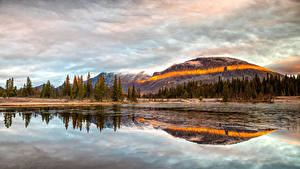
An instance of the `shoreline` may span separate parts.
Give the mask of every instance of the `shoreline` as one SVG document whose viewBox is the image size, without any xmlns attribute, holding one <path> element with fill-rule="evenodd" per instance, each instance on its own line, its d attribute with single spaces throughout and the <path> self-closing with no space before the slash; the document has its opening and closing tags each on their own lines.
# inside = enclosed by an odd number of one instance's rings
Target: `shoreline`
<svg viewBox="0 0 300 169">
<path fill-rule="evenodd" d="M 205 98 L 201 101 L 198 99 L 150 99 L 152 100 L 146 99 L 139 99 L 137 103 L 129 102 L 126 101 L 122 102 L 117 102 L 107 101 L 99 102 L 88 100 L 78 100 L 56 99 L 52 99 L 32 98 L 13 97 L 11 98 L 0 98 L 0 108 L 11 107 L 43 107 L 66 106 L 95 106 L 108 105 L 131 104 L 172 104 L 170 103 L 185 104 L 218 103 L 223 103 L 221 98 Z M 284 103 L 299 103 L 300 105 L 300 96 L 279 96 L 275 98 L 273 103 L 269 103 L 257 101 L 230 101 L 225 103 L 254 103 L 252 104 L 261 103 L 269 104 Z"/>
</svg>

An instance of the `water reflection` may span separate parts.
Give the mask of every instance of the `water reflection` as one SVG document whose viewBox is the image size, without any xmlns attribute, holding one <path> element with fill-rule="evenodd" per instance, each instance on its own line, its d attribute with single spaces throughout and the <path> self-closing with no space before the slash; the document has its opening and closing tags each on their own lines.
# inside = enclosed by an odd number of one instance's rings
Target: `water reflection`
<svg viewBox="0 0 300 169">
<path fill-rule="evenodd" d="M 146 120 L 143 118 L 141 118 L 137 120 L 141 122 L 146 122 L 151 124 L 155 127 L 163 129 L 163 130 L 172 135 L 178 137 L 183 138 L 189 141 L 201 144 L 232 144 L 237 143 L 248 140 L 252 138 L 258 137 L 264 135 L 277 131 L 277 129 L 259 130 L 250 130 L 243 128 L 232 128 L 234 127 L 229 128 L 227 127 L 223 128 L 219 128 L 191 127 L 186 127 L 165 123 L 152 120 Z"/>
<path fill-rule="evenodd" d="M 0 121 L 4 123 L 0 125 L 0 168 L 10 169 L 29 168 L 33 169 L 46 168 L 83 169 L 92 168 L 109 168 L 113 169 L 120 168 L 138 168 L 151 169 L 162 168 L 170 169 L 229 168 L 233 169 L 250 168 L 271 168 L 275 169 L 290 168 L 300 168 L 300 143 L 298 114 L 294 111 L 285 111 L 286 116 L 281 115 L 282 109 L 275 108 L 268 112 L 257 106 L 249 110 L 245 104 L 239 112 L 219 111 L 215 111 L 215 106 L 209 110 L 197 109 L 187 107 L 172 109 L 122 105 L 124 106 L 92 107 L 68 107 L 46 108 L 0 108 Z"/>
<path fill-rule="evenodd" d="M 4 124 L 6 128 L 10 128 L 13 123 L 13 119 L 17 116 L 21 117 L 25 124 L 25 128 L 28 127 L 32 118 L 41 118 L 42 122 L 44 122 L 48 125 L 52 119 L 58 118 L 62 121 L 64 125 L 66 130 L 68 130 L 70 124 L 72 124 L 72 128 L 82 131 L 83 125 L 85 125 L 86 131 L 88 133 L 90 129 L 91 124 L 95 124 L 97 129 L 101 131 L 105 128 L 113 128 L 115 132 L 121 127 L 121 123 L 124 125 L 129 125 L 134 122 L 134 114 L 130 114 L 124 115 L 121 112 L 120 106 L 115 106 L 110 109 L 105 109 L 101 105 L 100 107 L 96 107 L 92 109 L 86 108 L 81 107 L 76 109 L 72 108 L 66 108 L 62 109 L 56 108 L 26 108 L 8 109 L 2 110 L 2 114 L 4 118 Z"/>
<path fill-rule="evenodd" d="M 265 128 L 239 121 L 235 121 L 235 123 L 219 120 L 214 123 L 202 116 L 198 116 L 200 112 L 183 111 L 185 112 L 177 113 L 181 110 L 173 111 L 171 115 L 169 110 L 164 111 L 155 109 L 153 110 L 137 108 L 122 108 L 119 104 L 111 107 L 105 107 L 101 106 L 93 107 L 81 107 L 47 108 L 10 108 L 1 110 L 4 118 L 4 124 L 6 128 L 10 128 L 13 124 L 13 120 L 17 115 L 23 119 L 25 128 L 29 126 L 32 118 L 39 118 L 47 125 L 54 119 L 58 118 L 62 121 L 65 128 L 67 131 L 70 127 L 74 130 L 82 131 L 84 125 L 87 133 L 90 131 L 91 125 L 98 129 L 100 133 L 106 128 L 112 128 L 115 132 L 123 126 L 131 127 L 133 126 L 142 128 L 144 126 L 148 126 L 150 125 L 156 129 L 162 130 L 173 136 L 186 139 L 185 140 L 201 144 L 234 144 L 248 140 L 257 137 L 271 133 L 277 130 L 276 128 Z M 236 115 L 228 114 L 231 118 L 230 120 L 234 119 Z M 191 113 L 193 113 L 193 118 L 190 118 Z M 171 119 L 175 117 L 177 119 Z"/>
</svg>

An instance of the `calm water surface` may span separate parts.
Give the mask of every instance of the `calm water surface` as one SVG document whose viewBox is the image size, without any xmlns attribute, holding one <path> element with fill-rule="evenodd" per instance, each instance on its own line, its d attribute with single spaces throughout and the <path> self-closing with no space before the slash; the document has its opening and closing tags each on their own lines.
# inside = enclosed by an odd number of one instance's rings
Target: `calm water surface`
<svg viewBox="0 0 300 169">
<path fill-rule="evenodd" d="M 122 105 L 99 107 L 11 108 L 0 108 L 0 168 L 7 169 L 72 169 L 91 169 L 98 168 L 119 169 L 133 168 L 154 169 L 160 168 L 179 169 L 218 168 L 226 169 L 261 168 L 283 169 L 288 168 L 300 168 L 300 104 L 237 104 L 203 103 L 201 104 L 169 104 L 147 105 Z"/>
</svg>

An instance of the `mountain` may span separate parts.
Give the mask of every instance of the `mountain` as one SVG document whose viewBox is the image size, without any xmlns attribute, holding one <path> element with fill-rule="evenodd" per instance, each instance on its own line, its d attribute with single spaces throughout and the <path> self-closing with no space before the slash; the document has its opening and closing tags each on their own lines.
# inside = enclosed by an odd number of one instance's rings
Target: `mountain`
<svg viewBox="0 0 300 169">
<path fill-rule="evenodd" d="M 113 85 L 115 74 L 116 76 L 121 78 L 122 86 L 124 91 L 127 91 L 129 86 L 133 85 L 134 83 L 134 82 L 138 81 L 142 79 L 146 79 L 151 77 L 150 75 L 146 74 L 143 72 L 137 73 L 139 74 L 129 73 L 124 73 L 106 72 L 101 72 L 96 76 L 92 78 L 91 77 L 92 84 L 94 87 L 99 77 L 100 79 L 101 74 L 103 74 L 106 85 L 110 87 Z M 35 87 L 35 88 L 42 89 L 43 85 Z M 63 88 L 63 84 L 57 87 L 58 88 Z M 71 82 L 73 82 L 72 78 L 70 81 Z M 88 81 L 84 81 L 85 84 Z M 72 87 L 72 84 L 71 85 Z"/>
<path fill-rule="evenodd" d="M 103 72 L 96 76 L 92 78 L 91 77 L 92 85 L 95 85 L 98 78 L 100 78 L 101 74 L 103 74 L 105 81 L 108 86 L 112 86 L 114 81 L 114 76 L 116 75 L 121 78 L 123 90 L 127 92 L 129 86 L 142 79 L 147 79 L 151 77 L 151 76 L 146 74 L 143 72 L 137 73 L 139 74 L 129 73 L 117 73 L 109 72 L 111 73 Z"/>
<path fill-rule="evenodd" d="M 33 87 L 34 90 L 42 90 L 43 88 L 43 84 L 38 86 Z"/>
<path fill-rule="evenodd" d="M 245 61 L 233 58 L 225 57 L 201 57 L 181 63 L 173 65 L 163 71 L 159 72 L 155 72 L 152 76 L 148 75 L 143 72 L 137 74 L 131 73 L 109 73 L 103 72 L 92 78 L 91 79 L 94 86 L 98 78 L 103 74 L 106 83 L 109 87 L 113 85 L 114 77 L 116 75 L 121 78 L 123 90 L 127 92 L 129 86 L 135 85 L 136 89 L 140 89 L 142 93 L 156 92 L 162 87 L 169 87 L 184 83 L 192 80 L 196 81 L 200 81 L 207 83 L 216 82 L 219 77 L 224 80 L 235 78 L 246 78 L 252 79 L 256 75 L 260 78 L 266 77 L 268 75 L 277 75 L 282 76 L 282 75 L 269 69 L 252 64 Z"/>
<path fill-rule="evenodd" d="M 258 66 L 238 59 L 226 57 L 201 57 L 178 64 L 175 64 L 165 70 L 161 72 L 155 72 L 151 78 L 140 80 L 135 82 L 137 87 L 140 88 L 143 93 L 156 92 L 159 88 L 164 87 L 169 87 L 184 83 L 192 80 L 196 81 L 200 80 L 207 83 L 216 82 L 220 76 L 224 80 L 235 78 L 244 78 L 248 77 L 250 79 L 254 78 L 256 74 L 261 78 L 266 77 L 268 74 L 273 75 L 277 75 L 282 76 L 278 73 L 263 67 Z"/>
</svg>

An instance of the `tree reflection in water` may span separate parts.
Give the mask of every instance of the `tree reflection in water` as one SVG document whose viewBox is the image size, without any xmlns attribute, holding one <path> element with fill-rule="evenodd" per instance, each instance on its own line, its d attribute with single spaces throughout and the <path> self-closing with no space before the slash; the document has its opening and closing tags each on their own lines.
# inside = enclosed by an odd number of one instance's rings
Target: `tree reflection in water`
<svg viewBox="0 0 300 169">
<path fill-rule="evenodd" d="M 230 128 L 218 125 L 214 126 L 206 126 L 203 123 L 201 126 L 190 123 L 188 127 L 185 122 L 180 123 L 175 121 L 168 120 L 166 119 L 162 120 L 163 115 L 157 115 L 158 113 L 155 111 L 151 113 L 137 113 L 137 110 L 125 108 L 121 110 L 121 106 L 115 105 L 111 107 L 95 106 L 97 107 L 65 107 L 49 108 L 45 107 L 41 108 L 9 108 L 2 110 L 1 117 L 3 114 L 5 127 L 10 128 L 13 123 L 13 119 L 19 116 L 24 120 L 25 128 L 29 127 L 32 118 L 41 118 L 42 122 L 48 125 L 52 120 L 57 118 L 62 121 L 66 130 L 70 130 L 70 126 L 75 130 L 83 130 L 84 125 L 87 133 L 89 133 L 91 126 L 95 126 L 101 132 L 106 128 L 112 128 L 115 132 L 123 126 L 136 126 L 140 127 L 147 126 L 152 126 L 157 129 L 163 130 L 173 136 L 183 138 L 189 141 L 201 144 L 234 144 L 239 142 L 246 141 L 252 138 L 261 136 L 276 131 L 273 129 L 266 129 L 258 128 L 254 130 L 250 130 L 242 127 L 230 127 Z M 183 116 L 177 117 L 183 122 L 187 118 Z M 201 119 L 197 119 L 202 122 L 206 120 Z M 158 117 L 156 119 L 154 115 Z M 148 120 L 144 119 L 148 117 Z M 169 116 L 164 118 L 170 118 Z"/>
<path fill-rule="evenodd" d="M 67 131 L 69 127 L 69 123 L 71 123 L 74 130 L 78 128 L 81 132 L 84 124 L 87 132 L 89 132 L 91 124 L 95 124 L 100 131 L 101 132 L 105 127 L 112 128 L 116 131 L 121 128 L 122 116 L 121 110 L 120 106 L 114 106 L 111 110 L 113 112 L 105 112 L 104 107 L 100 106 L 94 110 L 88 111 L 82 111 L 83 109 L 79 107 L 75 109 L 63 108 L 64 109 L 46 108 L 18 108 L 18 112 L 13 112 L 9 109 L 7 110 L 3 110 L 1 114 L 4 118 L 4 123 L 6 128 L 10 128 L 13 123 L 13 119 L 17 116 L 21 117 L 24 121 L 26 129 L 28 127 L 32 118 L 41 118 L 42 122 L 44 122 L 48 125 L 52 119 L 57 118 L 61 119 Z M 126 118 L 122 122 L 126 123 L 134 122 L 134 114 L 128 114 Z"/>
</svg>

